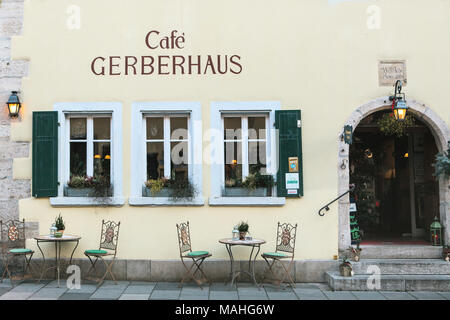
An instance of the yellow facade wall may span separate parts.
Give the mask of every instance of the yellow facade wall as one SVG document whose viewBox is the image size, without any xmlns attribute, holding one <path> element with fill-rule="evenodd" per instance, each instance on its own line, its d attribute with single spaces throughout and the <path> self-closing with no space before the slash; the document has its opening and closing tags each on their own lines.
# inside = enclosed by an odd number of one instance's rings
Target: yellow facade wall
<svg viewBox="0 0 450 320">
<path fill-rule="evenodd" d="M 12 139 L 16 141 L 32 141 L 32 111 L 53 110 L 53 104 L 60 102 L 121 102 L 123 106 L 123 156 L 124 198 L 129 197 L 131 168 L 131 106 L 133 102 L 162 101 L 199 101 L 202 105 L 203 132 L 210 128 L 210 102 L 215 101 L 280 101 L 283 109 L 301 109 L 303 122 L 304 198 L 288 199 L 283 207 L 211 207 L 207 205 L 210 183 L 210 170 L 208 164 L 203 167 L 204 207 L 132 207 L 127 204 L 118 208 L 52 208 L 48 199 L 25 199 L 20 201 L 20 218 L 39 222 L 40 234 L 47 234 L 54 217 L 61 213 L 66 221 L 66 233 L 83 236 L 75 256 L 81 257 L 84 249 L 98 247 L 101 219 L 120 220 L 119 259 L 174 259 L 178 257 L 176 222 L 190 220 L 193 250 L 210 250 L 215 258 L 228 258 L 224 246 L 218 243 L 218 239 L 231 236 L 232 227 L 241 220 L 248 220 L 252 236 L 268 240 L 264 250 L 274 250 L 277 221 L 298 222 L 296 259 L 332 259 L 338 250 L 338 221 L 337 204 L 322 218 L 317 215 L 318 209 L 337 195 L 338 138 L 346 120 L 357 107 L 373 99 L 391 94 L 394 88 L 378 86 L 378 60 L 407 60 L 408 83 L 404 90 L 409 98 L 424 102 L 448 123 L 450 114 L 450 87 L 447 77 L 450 71 L 450 1 L 392 0 L 364 1 L 291 0 L 275 1 L 263 0 L 229 1 L 191 0 L 78 0 L 27 0 L 25 6 L 23 35 L 14 38 L 12 49 L 14 59 L 30 59 L 29 77 L 23 79 L 21 98 L 23 102 L 22 122 L 13 124 Z M 155 55 L 161 54 L 240 55 L 243 71 L 240 75 L 94 76 L 90 70 L 91 60 L 98 56 Z M 151 29 L 166 34 L 175 29 L 187 34 L 185 48 L 181 50 L 148 50 L 143 39 Z M 14 160 L 14 178 L 31 178 L 31 158 Z M 80 7 L 81 29 L 71 30 L 67 27 L 68 9 L 73 3 Z M 370 15 L 367 10 L 374 4 L 380 9 L 380 29 L 371 29 L 366 25 Z M 240 247 L 238 258 L 246 259 L 248 252 Z M 29 240 L 29 247 L 35 247 L 34 241 Z"/>
</svg>

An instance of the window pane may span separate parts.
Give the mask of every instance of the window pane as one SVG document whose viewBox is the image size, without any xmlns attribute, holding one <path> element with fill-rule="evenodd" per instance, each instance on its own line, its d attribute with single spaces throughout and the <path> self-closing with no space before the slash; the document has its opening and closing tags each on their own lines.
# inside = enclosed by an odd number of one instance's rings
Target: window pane
<svg viewBox="0 0 450 320">
<path fill-rule="evenodd" d="M 224 117 L 224 139 L 227 140 L 240 140 L 242 139 L 241 128 L 241 118 L 239 117 Z"/>
<path fill-rule="evenodd" d="M 94 176 L 101 176 L 110 177 L 111 159 L 110 146 L 110 142 L 94 142 Z"/>
<path fill-rule="evenodd" d="M 172 140 L 187 140 L 188 138 L 187 123 L 187 118 L 185 117 L 173 117 L 171 118 L 170 119 L 171 139 Z"/>
<path fill-rule="evenodd" d="M 70 176 L 85 176 L 86 174 L 86 153 L 87 147 L 86 149 L 87 143 L 85 142 L 71 142 L 70 145 Z"/>
<path fill-rule="evenodd" d="M 161 142 L 148 142 L 147 145 L 147 180 L 152 179 L 156 179 L 164 177 L 164 144 Z"/>
<path fill-rule="evenodd" d="M 85 118 L 70 118 L 70 139 L 73 140 L 83 140 L 87 138 L 87 119 Z"/>
<path fill-rule="evenodd" d="M 248 146 L 249 173 L 252 174 L 258 172 L 262 174 L 266 174 L 266 142 L 249 142 Z"/>
<path fill-rule="evenodd" d="M 164 139 L 164 118 L 160 118 L 148 117 L 146 121 L 147 121 L 147 140 L 151 140 Z"/>
<path fill-rule="evenodd" d="M 248 121 L 249 139 L 266 139 L 266 118 L 264 117 L 250 117 L 249 116 Z"/>
<path fill-rule="evenodd" d="M 183 178 L 188 178 L 188 142 L 172 142 L 171 145 L 171 178 L 174 179 L 176 175 L 176 179 Z"/>
<path fill-rule="evenodd" d="M 110 140 L 110 132 L 111 134 L 110 123 L 111 123 L 110 118 L 94 118 L 93 123 L 94 121 L 94 140 Z"/>
<path fill-rule="evenodd" d="M 225 145 L 224 156 L 225 154 L 225 181 L 236 180 L 242 180 L 242 142 L 226 142 Z"/>
</svg>

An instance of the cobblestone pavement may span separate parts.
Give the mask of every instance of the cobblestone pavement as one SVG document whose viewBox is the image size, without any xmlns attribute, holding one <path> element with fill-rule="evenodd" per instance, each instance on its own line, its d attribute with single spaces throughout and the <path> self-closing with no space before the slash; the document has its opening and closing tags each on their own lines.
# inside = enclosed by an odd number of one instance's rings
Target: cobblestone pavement
<svg viewBox="0 0 450 320">
<path fill-rule="evenodd" d="M 298 283 L 294 289 L 288 288 L 283 289 L 269 284 L 260 289 L 249 283 L 239 283 L 235 286 L 225 285 L 221 283 L 214 283 L 209 286 L 204 286 L 203 290 L 194 284 L 185 284 L 182 289 L 178 287 L 178 283 L 168 282 L 160 282 L 156 283 L 146 282 L 119 281 L 117 285 L 110 281 L 105 281 L 99 288 L 93 283 L 82 283 L 80 289 L 67 289 L 65 280 L 61 280 L 61 288 L 58 288 L 57 281 L 44 281 L 39 284 L 34 281 L 27 281 L 19 283 L 12 287 L 9 280 L 5 280 L 0 285 L 0 300 L 137 300 L 261 300 L 450 300 L 450 292 L 392 292 L 376 291 L 366 292 L 348 291 L 336 292 L 331 290 L 326 284 L 318 283 Z"/>
</svg>

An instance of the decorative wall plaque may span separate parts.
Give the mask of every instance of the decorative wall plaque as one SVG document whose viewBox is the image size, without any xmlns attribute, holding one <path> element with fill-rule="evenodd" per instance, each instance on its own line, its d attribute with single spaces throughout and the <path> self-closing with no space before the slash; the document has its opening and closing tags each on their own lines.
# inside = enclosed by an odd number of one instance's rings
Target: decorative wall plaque
<svg viewBox="0 0 450 320">
<path fill-rule="evenodd" d="M 397 80 L 402 80 L 404 86 L 407 84 L 406 61 L 379 61 L 378 69 L 379 79 L 379 86 L 394 86 Z"/>
</svg>

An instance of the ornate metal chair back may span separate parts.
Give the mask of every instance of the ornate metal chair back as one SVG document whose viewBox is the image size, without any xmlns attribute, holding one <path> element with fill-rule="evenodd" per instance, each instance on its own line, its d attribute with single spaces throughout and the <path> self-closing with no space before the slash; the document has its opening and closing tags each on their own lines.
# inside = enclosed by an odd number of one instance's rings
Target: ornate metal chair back
<svg viewBox="0 0 450 320">
<path fill-rule="evenodd" d="M 2 246 L 2 253 L 5 254 L 9 249 L 16 248 L 25 248 L 25 218 L 21 221 L 17 220 L 9 220 L 5 222 L 1 221 L 0 222 L 1 236 Z"/>
<path fill-rule="evenodd" d="M 278 222 L 277 234 L 276 245 L 276 252 L 280 251 L 290 253 L 294 255 L 295 246 L 296 238 L 297 224 L 293 225 L 289 223 L 282 223 Z"/>
<path fill-rule="evenodd" d="M 180 256 L 184 255 L 182 254 L 188 251 L 192 251 L 191 248 L 191 243 L 189 226 L 189 222 L 187 222 L 183 223 L 177 224 L 178 240 L 180 252 Z"/>
<path fill-rule="evenodd" d="M 100 244 L 99 248 L 114 251 L 114 256 L 116 255 L 118 242 L 119 232 L 120 226 L 120 222 L 117 223 L 113 221 L 108 221 L 102 220 L 102 226 Z"/>
</svg>

